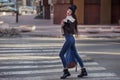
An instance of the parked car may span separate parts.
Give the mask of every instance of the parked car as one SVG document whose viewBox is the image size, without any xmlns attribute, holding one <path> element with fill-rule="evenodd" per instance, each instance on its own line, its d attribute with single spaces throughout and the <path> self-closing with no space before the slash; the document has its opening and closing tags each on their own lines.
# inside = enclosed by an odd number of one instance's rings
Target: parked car
<svg viewBox="0 0 120 80">
<path fill-rule="evenodd" d="M 19 9 L 19 13 L 22 14 L 35 14 L 36 13 L 36 9 L 34 7 L 28 6 L 21 6 Z"/>
</svg>

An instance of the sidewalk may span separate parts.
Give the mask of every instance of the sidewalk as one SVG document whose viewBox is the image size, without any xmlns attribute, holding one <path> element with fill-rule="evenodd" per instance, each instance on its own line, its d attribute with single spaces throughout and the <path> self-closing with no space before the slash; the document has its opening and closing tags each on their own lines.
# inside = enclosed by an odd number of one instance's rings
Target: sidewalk
<svg viewBox="0 0 120 80">
<path fill-rule="evenodd" d="M 59 25 L 53 24 L 53 21 L 52 20 L 38 19 L 34 19 L 35 15 L 25 15 L 23 16 L 19 16 L 19 21 L 17 24 L 15 20 L 16 20 L 15 16 L 0 16 L 0 20 L 4 21 L 5 23 L 9 24 L 10 27 L 18 27 L 24 25 L 32 26 L 36 26 L 36 30 L 34 32 L 30 32 L 22 33 L 21 32 L 22 36 L 28 36 L 30 37 L 31 35 L 31 37 L 35 36 L 39 37 L 40 36 L 55 37 L 60 37 L 62 36 L 61 31 L 61 25 Z M 90 38 L 88 37 L 93 38 L 93 37 L 96 38 L 100 38 L 98 37 L 102 38 L 100 37 L 105 38 L 114 38 L 118 37 L 116 38 L 120 37 L 120 33 L 117 33 L 120 32 L 120 28 L 117 27 L 120 27 L 120 26 L 110 25 L 80 25 L 78 26 L 79 28 L 79 36 L 85 38 Z M 118 32 L 113 32 L 113 28 L 118 28 L 117 30 Z"/>
<path fill-rule="evenodd" d="M 2 20 L 11 27 L 18 27 L 23 25 L 27 25 L 31 26 L 35 25 L 37 29 L 33 32 L 31 32 L 21 33 L 23 37 L 13 38 L 0 38 L 0 54 L 1 58 L 0 69 L 0 80 L 59 80 L 60 76 L 62 73 L 62 65 L 60 60 L 58 56 L 59 51 L 63 43 L 64 39 L 62 38 L 51 38 L 54 37 L 61 37 L 61 26 L 59 25 L 53 25 L 52 20 L 34 19 L 34 16 L 20 16 L 19 23 L 15 23 L 15 16 L 0 16 L 0 20 Z M 97 62 L 87 55 L 89 53 L 96 53 L 100 54 L 100 52 L 102 53 L 106 53 L 106 52 L 110 53 L 114 53 L 114 49 L 117 53 L 119 46 L 120 38 L 119 38 L 120 34 L 120 33 L 112 33 L 109 31 L 103 33 L 99 33 L 99 29 L 100 28 L 94 28 L 95 33 L 91 31 L 91 27 L 103 27 L 105 26 L 97 25 L 79 25 L 80 36 L 85 38 L 80 38 L 83 39 L 83 40 L 79 40 L 76 45 L 78 47 L 78 51 L 81 55 L 81 59 L 82 57 L 84 62 L 87 68 L 88 72 L 89 75 L 87 77 L 80 79 L 83 80 L 120 80 L 119 75 L 118 77 L 116 73 L 107 70 L 107 68 L 102 66 L 102 65 Z M 72 80 L 81 80 L 75 76 L 79 75 L 78 74 L 78 71 L 76 74 L 75 69 L 72 69 L 71 72 L 72 72 L 72 76 L 67 79 Z M 101 36 L 106 37 L 106 35 L 108 35 L 107 37 L 114 37 L 118 36 L 119 40 L 115 38 L 108 38 L 103 40 L 102 38 L 90 38 L 88 38 L 93 40 L 89 41 L 91 40 L 84 40 L 88 37 L 93 37 L 93 34 L 95 37 L 99 37 Z M 106 26 L 109 27 L 106 29 L 109 29 L 110 25 Z M 43 36 L 44 37 L 39 37 L 39 36 Z M 80 68 L 77 69 L 80 70 Z M 102 51 L 104 50 L 105 52 Z"/>
</svg>

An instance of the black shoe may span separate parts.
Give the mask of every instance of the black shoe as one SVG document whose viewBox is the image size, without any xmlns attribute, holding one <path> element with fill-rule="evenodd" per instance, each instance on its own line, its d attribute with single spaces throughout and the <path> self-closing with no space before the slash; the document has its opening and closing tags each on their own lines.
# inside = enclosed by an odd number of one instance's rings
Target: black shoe
<svg viewBox="0 0 120 80">
<path fill-rule="evenodd" d="M 61 79 L 64 79 L 71 75 L 68 70 L 69 69 L 66 69 L 62 72 L 64 72 L 63 76 L 61 76 Z"/>
<path fill-rule="evenodd" d="M 81 74 L 77 76 L 80 78 L 81 78 L 88 75 L 86 69 L 84 68 L 81 69 Z"/>
</svg>

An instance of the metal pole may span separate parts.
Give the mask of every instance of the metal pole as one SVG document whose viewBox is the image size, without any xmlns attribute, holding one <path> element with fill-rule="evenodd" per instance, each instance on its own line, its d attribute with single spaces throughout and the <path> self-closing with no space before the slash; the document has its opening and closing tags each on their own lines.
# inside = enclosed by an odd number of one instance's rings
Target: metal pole
<svg viewBox="0 0 120 80">
<path fill-rule="evenodd" d="M 17 8 L 16 15 L 16 23 L 18 23 L 19 13 L 19 11 L 18 0 L 16 0 L 16 10 Z"/>
<path fill-rule="evenodd" d="M 17 10 L 16 12 L 16 23 L 18 23 L 18 18 L 19 14 Z"/>
</svg>

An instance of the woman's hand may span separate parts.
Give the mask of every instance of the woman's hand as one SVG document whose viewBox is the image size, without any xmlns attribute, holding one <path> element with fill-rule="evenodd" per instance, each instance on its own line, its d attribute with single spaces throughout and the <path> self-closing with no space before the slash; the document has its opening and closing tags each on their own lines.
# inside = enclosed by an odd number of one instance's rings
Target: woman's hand
<svg viewBox="0 0 120 80">
<path fill-rule="evenodd" d="M 64 25 L 64 18 L 61 22 L 61 25 Z"/>
</svg>

